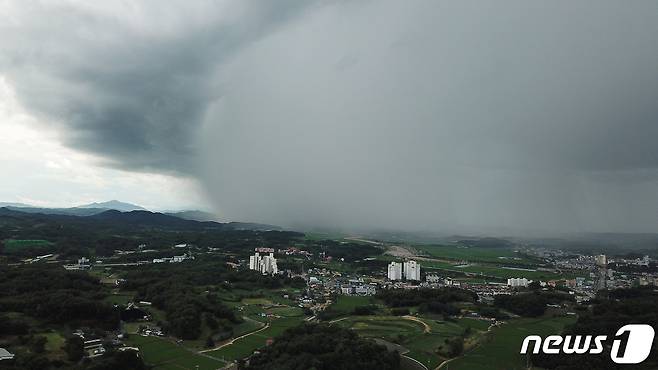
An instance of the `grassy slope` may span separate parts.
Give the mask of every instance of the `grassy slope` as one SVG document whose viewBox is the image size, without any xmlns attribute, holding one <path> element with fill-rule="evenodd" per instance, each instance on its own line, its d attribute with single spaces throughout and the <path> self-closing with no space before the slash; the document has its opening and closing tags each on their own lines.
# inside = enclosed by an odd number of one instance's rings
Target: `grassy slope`
<svg viewBox="0 0 658 370">
<path fill-rule="evenodd" d="M 154 337 L 144 337 L 137 335 L 133 335 L 129 338 L 128 343 L 133 346 L 139 347 L 142 356 L 147 364 L 152 365 L 154 370 L 184 369 L 195 370 L 197 365 L 199 370 L 214 370 L 220 367 L 224 366 L 224 362 L 194 353 L 165 339 Z"/>
<path fill-rule="evenodd" d="M 39 247 L 48 246 L 54 244 L 50 242 L 45 240 L 16 240 L 10 239 L 4 241 L 4 248 L 6 253 L 12 253 L 24 248 Z"/>
<path fill-rule="evenodd" d="M 267 339 L 275 337 L 280 334 L 288 328 L 298 325 L 303 321 L 303 316 L 291 317 L 286 318 L 272 319 L 269 328 L 238 340 L 232 344 L 215 351 L 209 352 L 207 354 L 216 358 L 228 361 L 235 360 L 246 357 L 256 350 L 265 346 Z"/>
<path fill-rule="evenodd" d="M 525 369 L 526 359 L 518 353 L 522 342 L 527 335 L 535 334 L 543 336 L 560 333 L 564 326 L 575 321 L 574 317 L 560 317 L 556 318 L 520 319 L 511 321 L 501 327 L 493 329 L 491 339 L 462 357 L 450 362 L 450 369 L 455 370 L 506 370 Z"/>
<path fill-rule="evenodd" d="M 363 337 L 383 339 L 392 342 L 398 343 L 409 350 L 406 355 L 419 361 L 430 368 L 436 367 L 442 359 L 436 354 L 436 349 L 441 347 L 449 337 L 460 335 L 464 332 L 464 327 L 458 323 L 439 321 L 427 318 L 418 318 L 430 326 L 431 333 L 424 332 L 424 327 L 421 323 L 395 316 L 351 316 L 343 320 L 336 322 L 337 325 L 354 330 Z"/>
</svg>

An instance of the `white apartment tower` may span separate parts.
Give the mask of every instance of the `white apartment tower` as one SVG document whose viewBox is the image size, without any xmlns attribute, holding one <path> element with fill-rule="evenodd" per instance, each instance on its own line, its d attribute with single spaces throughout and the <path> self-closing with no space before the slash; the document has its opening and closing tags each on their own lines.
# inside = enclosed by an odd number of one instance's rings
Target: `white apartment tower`
<svg viewBox="0 0 658 370">
<path fill-rule="evenodd" d="M 419 264 L 415 261 L 408 261 L 404 263 L 404 271 L 405 279 L 407 280 L 420 281 L 420 264 Z"/>
<path fill-rule="evenodd" d="M 403 276 L 402 271 L 402 263 L 392 262 L 388 265 L 388 275 L 387 275 L 389 280 L 402 280 Z"/>
<path fill-rule="evenodd" d="M 250 256 L 249 263 L 249 269 L 259 271 L 264 274 L 277 274 L 278 272 L 276 257 L 275 259 L 273 252 L 268 255 L 261 256 L 257 251 L 253 256 Z"/>
<path fill-rule="evenodd" d="M 528 287 L 528 286 L 531 281 L 530 281 L 526 278 L 508 278 L 507 283 L 508 287 Z"/>
<path fill-rule="evenodd" d="M 388 279 L 393 281 L 398 280 L 406 279 L 407 280 L 420 281 L 420 265 L 415 261 L 408 261 L 403 263 L 395 262 L 391 262 L 388 266 Z"/>
</svg>

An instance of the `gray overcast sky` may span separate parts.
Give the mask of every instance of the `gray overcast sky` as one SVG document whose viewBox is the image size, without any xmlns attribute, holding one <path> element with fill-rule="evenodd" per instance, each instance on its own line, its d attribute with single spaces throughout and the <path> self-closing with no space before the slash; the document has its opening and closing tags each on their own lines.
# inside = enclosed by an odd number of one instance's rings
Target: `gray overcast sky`
<svg viewBox="0 0 658 370">
<path fill-rule="evenodd" d="M 479 231 L 489 229 L 563 231 L 655 231 L 658 220 L 658 13 L 657 1 L 294 1 L 235 1 L 101 2 L 67 1 L 40 2 L 0 1 L 0 6 L 0 111 L 0 170 L 7 174 L 0 195 L 4 199 L 59 204 L 118 197 L 161 209 L 212 204 L 222 217 L 280 224 Z"/>
</svg>

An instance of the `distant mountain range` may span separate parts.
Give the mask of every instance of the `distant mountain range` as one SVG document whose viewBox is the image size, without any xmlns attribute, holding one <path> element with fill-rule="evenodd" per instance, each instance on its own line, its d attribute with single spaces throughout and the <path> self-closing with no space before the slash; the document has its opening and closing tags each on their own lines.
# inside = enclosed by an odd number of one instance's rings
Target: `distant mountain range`
<svg viewBox="0 0 658 370">
<path fill-rule="evenodd" d="M 140 206 L 115 200 L 112 200 L 107 202 L 102 202 L 87 204 L 75 207 L 65 208 L 47 208 L 34 206 L 22 203 L 6 202 L 0 202 L 0 207 L 4 207 L 9 209 L 27 213 L 35 213 L 61 215 L 82 216 L 89 216 L 101 213 L 110 210 L 115 210 L 125 212 L 136 210 L 147 210 Z"/>
<path fill-rule="evenodd" d="M 185 210 L 187 211 L 167 212 L 163 212 L 164 214 L 177 217 L 188 220 L 199 221 L 219 221 L 219 218 L 214 214 L 207 212 L 196 210 Z"/>
<path fill-rule="evenodd" d="M 8 215 L 12 214 L 18 216 L 22 214 L 26 216 L 29 214 L 49 216 L 74 216 L 91 221 L 109 221 L 115 223 L 131 224 L 154 227 L 189 229 L 215 227 L 234 230 L 283 230 L 278 226 L 263 224 L 238 222 L 220 223 L 217 216 L 211 213 L 195 210 L 161 213 L 148 211 L 143 207 L 133 204 L 114 200 L 106 202 L 97 202 L 70 208 L 43 208 L 31 206 L 23 203 L 0 202 L 0 214 Z"/>
<path fill-rule="evenodd" d="M 117 200 L 113 200 L 105 202 L 97 202 L 79 206 L 73 208 L 94 209 L 98 209 L 115 210 L 123 212 L 126 212 L 138 210 L 146 210 L 146 208 L 134 204 L 122 202 Z"/>
<path fill-rule="evenodd" d="M 3 202 L 2 202 L 0 202 L 0 207 L 33 207 L 24 203 Z"/>
</svg>

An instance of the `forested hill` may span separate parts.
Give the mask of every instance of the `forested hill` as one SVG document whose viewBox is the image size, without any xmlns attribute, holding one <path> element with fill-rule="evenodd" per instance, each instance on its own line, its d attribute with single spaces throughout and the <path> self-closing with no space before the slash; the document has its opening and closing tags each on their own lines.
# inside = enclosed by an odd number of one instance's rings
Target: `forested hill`
<svg viewBox="0 0 658 370">
<path fill-rule="evenodd" d="M 94 222 L 98 221 L 103 222 L 111 222 L 115 224 L 126 224 L 146 226 L 167 229 L 221 229 L 227 226 L 226 224 L 210 221 L 202 221 L 186 220 L 173 216 L 147 211 L 136 211 L 124 212 L 113 210 L 110 210 L 94 215 L 85 218 Z"/>
<path fill-rule="evenodd" d="M 281 248 L 288 247 L 293 239 L 303 238 L 304 234 L 290 231 L 274 231 L 248 228 L 248 224 L 234 223 L 202 222 L 182 219 L 164 214 L 145 211 L 134 211 L 130 212 L 108 211 L 93 216 L 79 216 L 27 213 L 0 207 L 0 257 L 18 259 L 56 253 L 62 258 L 73 258 L 92 254 L 96 256 L 112 256 L 115 250 L 133 250 L 144 244 L 143 249 L 155 250 L 181 254 L 185 251 L 169 250 L 176 244 L 188 244 L 199 246 L 221 248 L 227 251 L 241 251 L 264 245 Z M 145 256 L 152 258 L 162 256 Z"/>
<path fill-rule="evenodd" d="M 54 223 L 77 225 L 102 226 L 108 224 L 119 226 L 144 227 L 150 227 L 164 229 L 196 230 L 201 229 L 221 229 L 227 225 L 215 222 L 202 222 L 183 219 L 163 214 L 146 211 L 140 211 L 122 212 L 114 210 L 109 210 L 98 214 L 87 216 L 81 216 L 50 214 L 33 213 L 23 212 L 6 208 L 0 208 L 0 219 L 2 223 L 11 222 L 19 222 L 23 221 L 33 223 L 37 222 Z"/>
<path fill-rule="evenodd" d="M 154 212 L 137 210 L 128 212 L 123 212 L 115 210 L 109 210 L 96 214 L 84 216 L 25 212 L 3 206 L 0 210 L 0 225 L 12 223 L 58 223 L 66 225 L 84 225 L 102 227 L 107 227 L 152 228 L 166 230 L 178 230 L 182 231 L 203 230 L 276 230 L 281 228 L 275 226 L 250 223 L 235 222 L 223 223 L 212 221 L 200 221 L 185 219 L 172 215 Z"/>
</svg>

